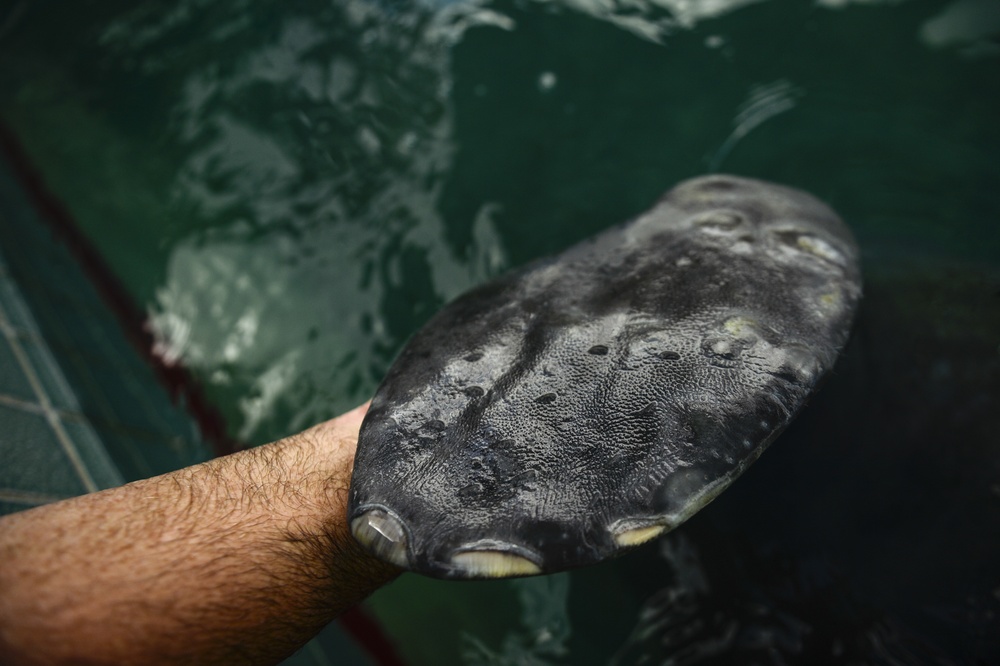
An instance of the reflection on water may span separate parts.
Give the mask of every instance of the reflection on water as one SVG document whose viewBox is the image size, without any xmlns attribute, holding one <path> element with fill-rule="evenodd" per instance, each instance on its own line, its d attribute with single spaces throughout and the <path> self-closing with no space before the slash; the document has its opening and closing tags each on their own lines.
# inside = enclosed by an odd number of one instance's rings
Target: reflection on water
<svg viewBox="0 0 1000 666">
<path fill-rule="evenodd" d="M 751 131 L 770 118 L 794 108 L 796 97 L 803 94 L 789 82 L 783 79 L 771 83 L 753 87 L 750 91 L 748 99 L 744 102 L 733 121 L 734 129 L 710 161 L 709 171 L 717 171 L 734 146 Z"/>
<path fill-rule="evenodd" d="M 921 28 L 920 35 L 923 42 L 931 47 L 939 48 L 959 46 L 964 54 L 971 56 L 995 56 L 1000 54 L 1000 44 L 996 44 L 996 36 L 1000 31 L 1000 4 L 991 0 L 957 0 L 947 6 L 939 13 L 926 21 Z"/>
<path fill-rule="evenodd" d="M 198 3 L 181 4 L 165 12 L 136 12 L 110 24 L 100 42 L 121 57 L 134 58 L 139 69 L 155 72 L 162 67 L 172 34 L 188 31 L 204 34 L 214 43 L 237 42 L 185 67 L 166 131 L 185 151 L 168 190 L 172 207 L 189 217 L 191 232 L 174 244 L 163 284 L 157 291 L 151 317 L 163 358 L 198 370 L 216 395 L 227 397 L 229 421 L 242 441 L 255 444 L 331 416 L 331 401 L 340 403 L 377 383 L 392 352 L 410 333 L 410 318 L 423 319 L 437 306 L 497 270 L 504 260 L 486 204 L 471 225 L 479 261 L 447 247 L 437 202 L 453 153 L 447 44 L 457 31 L 418 6 L 383 7 L 358 1 L 339 5 L 316 4 L 316 13 L 247 11 L 205 28 Z M 462 27 L 484 23 L 483 12 L 464 12 Z M 294 333 L 272 322 L 295 322 Z"/>
<path fill-rule="evenodd" d="M 475 2 L 404 0 L 185 0 L 177 2 L 106 0 L 101 3 L 13 3 L 0 7 L 0 114 L 18 133 L 47 180 L 150 316 L 162 358 L 191 367 L 240 439 L 255 444 L 299 429 L 369 398 L 403 341 L 447 299 L 504 269 L 554 251 L 643 210 L 674 182 L 712 168 L 790 183 L 830 201 L 856 230 L 866 259 L 866 308 L 845 361 L 796 424 L 739 482 L 679 532 L 616 563 L 555 577 L 489 585 L 452 586 L 403 578 L 370 602 L 402 654 L 415 663 L 716 664 L 773 663 L 1000 663 L 1000 453 L 996 448 L 1000 366 L 996 268 L 1000 262 L 1000 66 L 998 3 L 989 0 L 816 0 L 482 0 Z"/>
<path fill-rule="evenodd" d="M 536 0 L 583 12 L 627 31 L 638 37 L 660 44 L 664 43 L 671 34 L 679 30 L 694 28 L 699 22 L 724 15 L 746 5 L 765 0 Z"/>
</svg>

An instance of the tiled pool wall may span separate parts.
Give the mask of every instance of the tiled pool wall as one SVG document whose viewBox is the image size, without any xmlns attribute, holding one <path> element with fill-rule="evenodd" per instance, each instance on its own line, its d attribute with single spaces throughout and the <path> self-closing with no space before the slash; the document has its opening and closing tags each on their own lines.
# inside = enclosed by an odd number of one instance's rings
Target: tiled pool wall
<svg viewBox="0 0 1000 666">
<path fill-rule="evenodd" d="M 32 203 L 9 163 L 0 158 L 0 516 L 177 469 L 212 457 L 212 448 L 201 435 L 194 418 L 172 400 L 169 393 L 123 331 L 115 315 L 77 261 L 72 252 Z M 367 665 L 373 662 L 341 623 L 332 623 L 313 641 L 283 663 L 287 666 L 334 663 Z"/>
</svg>

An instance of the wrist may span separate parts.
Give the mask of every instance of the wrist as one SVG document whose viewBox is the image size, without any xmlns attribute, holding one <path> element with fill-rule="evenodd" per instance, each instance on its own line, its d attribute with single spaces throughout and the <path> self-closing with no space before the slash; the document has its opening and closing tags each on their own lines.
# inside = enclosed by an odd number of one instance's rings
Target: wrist
<svg viewBox="0 0 1000 666">
<path fill-rule="evenodd" d="M 298 573 L 303 583 L 312 586 L 310 597 L 317 604 L 316 611 L 334 617 L 401 573 L 399 568 L 376 559 L 357 543 L 350 532 L 347 517 L 347 502 L 358 431 L 366 409 L 359 408 L 340 417 L 317 425 L 295 436 L 249 451 L 255 458 L 247 461 L 244 485 L 252 501 L 253 520 L 268 520 L 271 526 L 269 541 L 290 568 Z M 257 496 L 256 489 L 266 489 L 266 493 Z"/>
</svg>

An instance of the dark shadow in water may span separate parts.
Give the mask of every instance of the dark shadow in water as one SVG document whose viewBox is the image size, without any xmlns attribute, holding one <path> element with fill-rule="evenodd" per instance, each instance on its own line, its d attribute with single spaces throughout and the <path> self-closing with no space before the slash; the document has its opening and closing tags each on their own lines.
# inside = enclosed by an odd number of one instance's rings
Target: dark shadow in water
<svg viewBox="0 0 1000 666">
<path fill-rule="evenodd" d="M 990 664 L 1000 659 L 1000 403 L 1000 275 L 971 267 L 923 261 L 898 262 L 882 259 L 868 273 L 866 296 L 852 342 L 827 385 L 762 459 L 709 508 L 655 548 L 639 554 L 626 566 L 632 586 L 658 590 L 646 600 L 633 633 L 618 655 L 618 664 L 761 664 Z"/>
</svg>

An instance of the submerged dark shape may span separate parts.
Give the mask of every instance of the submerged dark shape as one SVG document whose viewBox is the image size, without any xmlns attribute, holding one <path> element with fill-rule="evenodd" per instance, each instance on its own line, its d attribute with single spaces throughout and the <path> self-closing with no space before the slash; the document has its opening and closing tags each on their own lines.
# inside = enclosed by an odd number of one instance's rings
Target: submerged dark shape
<svg viewBox="0 0 1000 666">
<path fill-rule="evenodd" d="M 679 183 L 649 213 L 464 294 L 439 312 L 405 347 L 377 392 L 361 430 L 348 509 L 354 536 L 381 558 L 420 573 L 447 578 L 483 578 L 548 573 L 602 561 L 679 525 L 723 490 L 780 433 L 811 394 L 845 342 L 861 289 L 857 249 L 849 231 L 829 208 L 808 194 L 785 187 L 733 176 L 710 176 Z"/>
</svg>

